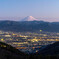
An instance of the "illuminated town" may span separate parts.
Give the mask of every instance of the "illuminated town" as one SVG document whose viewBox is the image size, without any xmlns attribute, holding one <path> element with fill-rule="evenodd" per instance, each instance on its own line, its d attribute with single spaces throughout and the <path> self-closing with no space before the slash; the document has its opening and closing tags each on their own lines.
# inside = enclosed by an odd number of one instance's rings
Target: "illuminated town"
<svg viewBox="0 0 59 59">
<path fill-rule="evenodd" d="M 20 32 L 16 33 L 17 32 L 13 32 L 7 31 L 9 32 L 0 31 L 0 41 L 4 42 L 13 46 L 17 48 L 15 49 L 18 49 L 25 52 L 34 52 L 32 51 L 36 52 L 39 51 L 35 49 L 39 48 L 39 50 L 41 46 L 42 47 L 43 45 L 43 47 L 49 44 L 51 44 L 55 42 L 55 41 L 59 41 L 59 33 L 53 32 L 44 32 L 41 30 L 38 32 L 33 33 L 35 32 L 22 32 L 24 33 Z"/>
</svg>

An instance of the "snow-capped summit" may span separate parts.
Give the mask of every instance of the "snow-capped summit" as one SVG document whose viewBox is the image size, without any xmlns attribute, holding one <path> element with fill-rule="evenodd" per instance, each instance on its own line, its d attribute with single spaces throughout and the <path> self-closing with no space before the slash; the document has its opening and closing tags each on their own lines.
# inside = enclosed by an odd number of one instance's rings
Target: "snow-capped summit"
<svg viewBox="0 0 59 59">
<path fill-rule="evenodd" d="M 39 20 L 31 16 L 28 16 L 23 19 L 21 20 L 24 21 L 30 21 Z"/>
</svg>

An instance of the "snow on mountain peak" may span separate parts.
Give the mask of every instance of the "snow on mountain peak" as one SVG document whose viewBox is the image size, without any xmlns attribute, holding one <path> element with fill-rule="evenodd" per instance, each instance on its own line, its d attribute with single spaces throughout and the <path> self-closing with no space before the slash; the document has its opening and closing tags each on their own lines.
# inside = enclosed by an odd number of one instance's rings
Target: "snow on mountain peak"
<svg viewBox="0 0 59 59">
<path fill-rule="evenodd" d="M 39 20 L 31 16 L 29 16 L 25 17 L 22 21 L 30 21 Z"/>
</svg>

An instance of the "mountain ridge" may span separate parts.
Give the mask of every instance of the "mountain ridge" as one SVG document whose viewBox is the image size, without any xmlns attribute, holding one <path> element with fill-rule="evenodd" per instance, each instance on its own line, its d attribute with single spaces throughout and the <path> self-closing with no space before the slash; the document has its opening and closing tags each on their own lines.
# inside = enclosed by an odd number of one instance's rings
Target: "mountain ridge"
<svg viewBox="0 0 59 59">
<path fill-rule="evenodd" d="M 34 32 L 42 30 L 42 31 L 49 32 L 59 32 L 59 23 L 53 23 L 41 21 L 0 21 L 0 30 L 7 31 L 12 31 L 16 32 L 14 31 L 19 32 L 25 32 L 23 31 L 28 32 Z"/>
</svg>

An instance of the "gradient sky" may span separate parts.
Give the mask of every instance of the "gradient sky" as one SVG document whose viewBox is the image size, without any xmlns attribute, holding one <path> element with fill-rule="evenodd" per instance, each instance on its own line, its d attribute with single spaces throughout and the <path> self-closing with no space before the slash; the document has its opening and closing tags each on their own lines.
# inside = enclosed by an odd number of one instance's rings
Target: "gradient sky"
<svg viewBox="0 0 59 59">
<path fill-rule="evenodd" d="M 27 16 L 32 16 L 39 19 L 39 20 L 52 21 L 59 21 L 59 0 L 0 0 L 0 19 L 4 19 L 2 20 L 7 19 L 15 19 L 13 20 L 23 18 Z"/>
</svg>

